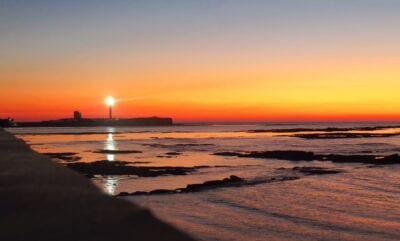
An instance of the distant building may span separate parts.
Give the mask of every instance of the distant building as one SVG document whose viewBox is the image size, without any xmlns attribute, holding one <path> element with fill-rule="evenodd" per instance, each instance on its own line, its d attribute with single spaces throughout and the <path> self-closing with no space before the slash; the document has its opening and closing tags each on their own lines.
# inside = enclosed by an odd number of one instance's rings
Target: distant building
<svg viewBox="0 0 400 241">
<path fill-rule="evenodd" d="M 74 120 L 78 121 L 82 119 L 82 116 L 80 112 L 78 111 L 74 111 L 73 115 L 74 113 L 73 117 L 74 115 Z"/>
<path fill-rule="evenodd" d="M 14 121 L 14 119 L 10 118 L 6 118 L 8 119 L 0 119 L 0 127 L 10 127 L 15 126 Z"/>
</svg>

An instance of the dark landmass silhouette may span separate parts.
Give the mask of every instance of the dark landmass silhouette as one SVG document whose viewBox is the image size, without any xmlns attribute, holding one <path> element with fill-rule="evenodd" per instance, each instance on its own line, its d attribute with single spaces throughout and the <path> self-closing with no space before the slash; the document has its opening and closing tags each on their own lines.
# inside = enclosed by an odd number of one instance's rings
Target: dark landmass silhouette
<svg viewBox="0 0 400 241">
<path fill-rule="evenodd" d="M 169 126 L 174 124 L 172 118 L 150 117 L 144 117 L 142 118 L 138 118 L 116 119 L 98 119 L 84 118 L 80 119 L 72 118 L 53 120 L 44 121 L 36 122 L 17 122 L 14 127 L 86 127 L 109 126 Z"/>
<path fill-rule="evenodd" d="M 15 121 L 11 118 L 8 118 L 4 119 L 0 119 L 0 127 L 11 127 L 15 125 L 14 122 Z"/>
</svg>

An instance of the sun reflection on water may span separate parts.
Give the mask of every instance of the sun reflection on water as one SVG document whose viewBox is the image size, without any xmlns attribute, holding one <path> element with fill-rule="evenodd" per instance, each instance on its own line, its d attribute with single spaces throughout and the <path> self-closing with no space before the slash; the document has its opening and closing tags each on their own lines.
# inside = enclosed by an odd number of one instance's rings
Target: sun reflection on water
<svg viewBox="0 0 400 241">
<path fill-rule="evenodd" d="M 105 192 L 111 195 L 115 195 L 116 188 L 118 184 L 118 180 L 116 177 L 108 176 L 104 178 L 104 188 Z M 113 128 L 110 128 L 105 142 L 105 146 L 104 149 L 106 150 L 110 150 L 112 151 L 117 150 L 117 145 L 115 139 L 114 141 L 113 132 L 114 132 Z M 111 153 L 107 154 L 106 155 L 106 160 L 109 161 L 115 161 L 115 154 L 109 154 Z"/>
<path fill-rule="evenodd" d="M 105 178 L 104 185 L 104 189 L 106 192 L 107 193 L 111 195 L 115 195 L 115 191 L 118 184 L 118 179 L 115 177 L 109 176 Z"/>
<path fill-rule="evenodd" d="M 116 150 L 116 142 L 113 137 L 113 133 L 109 133 L 105 142 L 105 150 L 112 150 L 112 151 Z M 115 154 L 106 154 L 106 160 L 110 161 L 114 161 L 115 159 Z"/>
</svg>

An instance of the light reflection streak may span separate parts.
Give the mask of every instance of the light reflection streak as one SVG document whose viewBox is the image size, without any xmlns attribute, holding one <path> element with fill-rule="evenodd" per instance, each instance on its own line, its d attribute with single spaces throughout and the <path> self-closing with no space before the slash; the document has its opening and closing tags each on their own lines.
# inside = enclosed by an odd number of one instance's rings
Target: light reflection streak
<svg viewBox="0 0 400 241">
<path fill-rule="evenodd" d="M 116 177 L 108 176 L 105 179 L 104 184 L 104 188 L 106 192 L 107 193 L 111 195 L 115 195 L 115 191 L 118 184 L 118 179 Z"/>
<path fill-rule="evenodd" d="M 113 137 L 113 133 L 109 133 L 105 142 L 105 150 L 116 150 L 117 147 L 116 142 Z M 110 161 L 114 161 L 115 159 L 115 154 L 106 154 L 106 160 Z"/>
<path fill-rule="evenodd" d="M 115 191 L 118 184 L 118 180 L 116 177 L 108 176 L 104 178 L 104 189 L 107 193 L 111 195 L 115 195 Z M 107 150 L 117 150 L 117 144 L 113 136 L 114 128 L 109 128 L 108 131 L 109 132 L 106 139 L 104 149 Z M 106 160 L 109 161 L 115 161 L 115 154 L 106 154 Z"/>
</svg>

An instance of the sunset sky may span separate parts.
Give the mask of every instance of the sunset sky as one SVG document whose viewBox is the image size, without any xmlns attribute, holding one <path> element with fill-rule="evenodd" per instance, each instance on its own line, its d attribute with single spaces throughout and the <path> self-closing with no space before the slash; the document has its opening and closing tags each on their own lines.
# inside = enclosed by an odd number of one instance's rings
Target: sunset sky
<svg viewBox="0 0 400 241">
<path fill-rule="evenodd" d="M 52 119 L 72 116 L 73 110 L 80 110 L 84 117 L 106 117 L 108 113 L 103 101 L 108 94 L 114 96 L 118 101 L 114 109 L 115 117 L 170 116 L 177 121 L 290 121 L 317 120 L 400 120 L 400 0 L 320 0 L 240 1 L 230 0 L 174 1 L 170 0 L 150 1 L 66 1 L 0 0 L 0 118 L 13 117 L 18 121 Z"/>
</svg>

